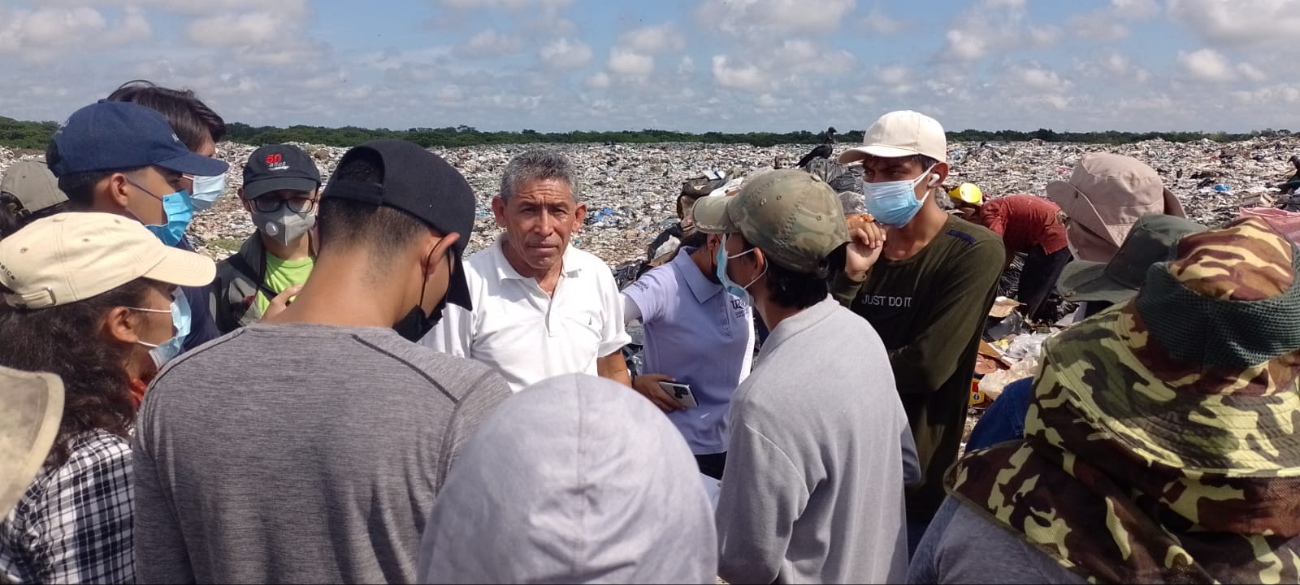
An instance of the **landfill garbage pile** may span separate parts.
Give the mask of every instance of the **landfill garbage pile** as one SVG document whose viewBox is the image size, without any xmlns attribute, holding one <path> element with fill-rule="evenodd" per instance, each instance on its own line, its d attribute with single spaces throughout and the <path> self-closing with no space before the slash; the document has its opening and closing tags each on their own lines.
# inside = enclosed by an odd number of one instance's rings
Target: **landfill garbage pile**
<svg viewBox="0 0 1300 585">
<path fill-rule="evenodd" d="M 1157 140 L 1115 147 L 1034 141 L 1014 143 L 951 143 L 949 186 L 967 182 L 976 183 L 990 197 L 1019 193 L 1044 194 L 1048 182 L 1068 179 L 1075 164 L 1087 153 L 1101 151 L 1133 156 L 1158 170 L 1171 190 L 1178 195 L 1192 220 L 1215 225 L 1236 217 L 1240 207 L 1271 207 L 1289 200 L 1280 187 L 1296 172 L 1289 159 L 1300 152 L 1300 138 L 1287 136 L 1228 143 L 1205 141 L 1181 144 Z M 599 256 L 612 267 L 644 257 L 646 248 L 659 232 L 664 219 L 674 217 L 682 181 L 710 170 L 724 171 L 728 177 L 740 177 L 777 165 L 788 167 L 808 151 L 808 145 L 786 145 L 762 148 L 744 145 L 667 144 L 625 145 L 550 145 L 572 157 L 580 170 L 583 196 L 588 208 L 588 222 L 575 236 L 576 245 Z M 213 209 L 197 215 L 190 231 L 197 248 L 216 258 L 228 256 L 254 228 L 233 192 L 240 186 L 241 167 L 254 146 L 222 142 L 217 155 L 231 164 L 227 194 Z M 478 197 L 478 221 L 468 249 L 472 252 L 487 247 L 501 231 L 495 224 L 489 203 L 498 189 L 501 172 L 512 157 L 534 146 L 492 146 L 432 150 L 464 173 Z M 331 173 L 346 148 L 299 145 L 315 159 L 324 177 Z M 17 159 L 40 155 L 0 148 L 0 173 Z M 839 144 L 836 154 L 854 145 Z"/>
</svg>

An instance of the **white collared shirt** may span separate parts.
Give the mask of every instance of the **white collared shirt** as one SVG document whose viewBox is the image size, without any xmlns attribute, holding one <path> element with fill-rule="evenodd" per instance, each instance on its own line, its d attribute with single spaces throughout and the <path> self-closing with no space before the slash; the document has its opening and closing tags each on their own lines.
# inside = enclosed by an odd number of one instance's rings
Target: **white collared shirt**
<svg viewBox="0 0 1300 585">
<path fill-rule="evenodd" d="M 553 296 L 545 294 L 535 279 L 522 276 L 509 263 L 502 250 L 503 236 L 490 247 L 471 256 L 464 264 L 473 308 L 472 312 L 456 305 L 447 305 L 442 320 L 420 343 L 438 351 L 482 361 L 502 373 L 514 392 L 553 376 L 573 373 L 598 374 L 597 359 L 619 351 L 631 340 L 624 327 L 622 300 L 610 270 L 598 257 L 569 245 L 564 253 L 561 275 Z"/>
</svg>

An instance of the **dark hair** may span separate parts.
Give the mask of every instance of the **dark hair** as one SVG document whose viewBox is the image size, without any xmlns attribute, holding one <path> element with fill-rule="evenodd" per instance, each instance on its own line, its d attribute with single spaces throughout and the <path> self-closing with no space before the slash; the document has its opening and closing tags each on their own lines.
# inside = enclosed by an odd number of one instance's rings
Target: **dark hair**
<svg viewBox="0 0 1300 585">
<path fill-rule="evenodd" d="M 10 236 L 33 221 L 66 211 L 69 206 L 67 200 L 35 212 L 27 212 L 22 203 L 15 195 L 5 192 L 0 192 L 0 239 Z"/>
<path fill-rule="evenodd" d="M 6 307 L 0 311 L 0 365 L 20 370 L 48 372 L 60 376 L 65 388 L 64 413 L 53 448 L 45 463 L 46 467 L 58 467 L 69 459 L 74 442 L 84 434 L 98 429 L 126 439 L 135 414 L 135 407 L 129 391 L 130 379 L 124 364 L 131 346 L 103 337 L 101 323 L 108 311 L 118 306 L 139 307 L 144 301 L 151 281 L 138 279 L 130 283 L 82 301 L 44 309 L 25 309 Z"/>
<path fill-rule="evenodd" d="M 774 262 L 770 257 L 765 258 L 767 263 L 766 278 L 766 286 L 772 302 L 784 308 L 797 309 L 805 309 L 825 300 L 830 291 L 829 279 L 824 276 L 802 273 L 787 269 Z M 827 268 L 838 265 L 843 266 L 845 246 L 840 246 L 823 263 L 823 268 L 830 272 Z M 742 238 L 745 251 L 755 247 Z"/>
<path fill-rule="evenodd" d="M 58 176 L 58 187 L 68 198 L 68 209 L 86 210 L 92 207 L 94 202 L 95 188 L 100 182 L 116 173 L 122 173 L 131 174 L 143 170 L 144 166 L 135 168 L 95 171 Z M 48 145 L 45 157 L 48 165 L 52 168 L 62 161 L 56 142 L 52 140 Z"/>
<path fill-rule="evenodd" d="M 167 120 L 183 143 L 192 151 L 196 151 L 210 138 L 214 143 L 224 139 L 226 127 L 224 120 L 196 96 L 192 90 L 180 90 L 162 87 L 146 80 L 134 80 L 124 84 L 108 96 L 108 101 L 126 102 L 148 107 L 161 113 Z"/>
<path fill-rule="evenodd" d="M 430 232 L 430 227 L 415 216 L 391 207 L 373 205 L 346 199 L 324 196 L 321 200 L 317 221 L 322 251 L 335 246 L 353 247 L 366 246 L 379 258 L 390 258 L 410 246 L 415 239 Z M 348 159 L 336 171 L 330 182 L 349 181 L 360 181 L 382 184 L 384 173 L 382 160 L 376 154 L 364 151 Z"/>
<path fill-rule="evenodd" d="M 937 159 L 924 155 L 919 154 L 914 156 L 914 159 L 918 164 L 923 172 L 925 172 L 938 164 Z"/>
</svg>

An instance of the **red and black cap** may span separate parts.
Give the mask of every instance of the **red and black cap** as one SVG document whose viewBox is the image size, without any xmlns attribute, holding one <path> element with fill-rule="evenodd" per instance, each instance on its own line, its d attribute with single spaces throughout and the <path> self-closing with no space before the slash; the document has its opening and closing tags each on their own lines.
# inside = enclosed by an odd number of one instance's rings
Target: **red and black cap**
<svg viewBox="0 0 1300 585">
<path fill-rule="evenodd" d="M 252 153 L 243 168 L 244 198 L 254 199 L 271 192 L 285 190 L 311 192 L 317 189 L 321 183 L 321 177 L 313 159 L 297 146 L 283 144 L 272 144 L 262 146 Z"/>
<path fill-rule="evenodd" d="M 460 238 L 453 244 L 453 273 L 450 278 L 446 301 L 472 310 L 472 304 L 461 260 L 471 235 L 475 218 L 475 194 L 465 178 L 453 167 L 440 157 L 411 142 L 400 140 L 375 140 L 353 148 L 340 160 L 338 168 L 344 168 L 351 159 L 366 153 L 382 162 L 383 184 L 353 180 L 340 180 L 332 176 L 321 199 L 335 197 L 368 204 L 393 208 L 408 213 L 443 234 L 458 233 Z"/>
</svg>

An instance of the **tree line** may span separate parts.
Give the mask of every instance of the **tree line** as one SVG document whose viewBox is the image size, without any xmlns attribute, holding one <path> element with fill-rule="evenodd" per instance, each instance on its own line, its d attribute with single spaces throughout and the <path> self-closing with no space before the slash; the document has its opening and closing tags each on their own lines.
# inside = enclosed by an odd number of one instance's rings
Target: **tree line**
<svg viewBox="0 0 1300 585">
<path fill-rule="evenodd" d="M 548 143 L 562 144 L 601 143 L 636 144 L 669 143 L 747 144 L 762 147 L 784 144 L 814 144 L 824 140 L 824 133 L 805 131 L 782 133 L 765 132 L 733 133 L 710 132 L 696 133 L 649 129 L 624 131 L 544 133 L 529 129 L 518 131 L 482 131 L 470 126 L 435 128 L 412 128 L 405 130 L 373 129 L 350 126 L 338 128 L 299 125 L 286 128 L 254 126 L 236 122 L 228 125 L 227 140 L 253 145 L 292 142 L 347 147 L 376 139 L 405 139 L 427 147 L 460 147 L 482 145 Z M 1028 132 L 1008 130 L 996 131 L 967 130 L 947 133 L 950 142 L 1001 142 L 1038 140 L 1053 142 L 1117 145 L 1159 139 L 1174 142 L 1191 142 L 1206 139 L 1218 142 L 1232 142 L 1258 137 L 1288 136 L 1289 130 L 1266 130 L 1247 133 L 1159 132 L 1058 132 L 1046 129 Z M 29 122 L 0 117 L 0 146 L 21 149 L 44 150 L 59 125 L 55 122 Z M 860 143 L 864 134 L 860 130 L 837 134 L 840 143 Z"/>
</svg>

